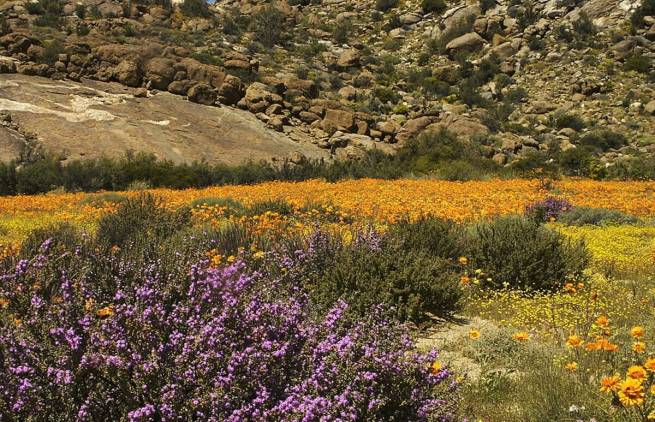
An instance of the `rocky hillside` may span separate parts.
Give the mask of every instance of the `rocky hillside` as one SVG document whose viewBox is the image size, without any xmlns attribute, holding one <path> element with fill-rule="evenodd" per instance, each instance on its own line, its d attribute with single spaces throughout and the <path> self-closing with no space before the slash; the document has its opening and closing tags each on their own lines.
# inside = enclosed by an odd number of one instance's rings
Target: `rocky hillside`
<svg viewBox="0 0 655 422">
<path fill-rule="evenodd" d="M 210 6 L 202 0 L 129 0 L 0 0 L 0 73 L 21 76 L 0 76 L 0 112 L 4 112 L 4 132 L 0 132 L 0 159 L 19 155 L 36 143 L 67 158 L 112 154 L 124 150 L 144 150 L 174 161 L 206 160 L 232 163 L 248 159 L 298 157 L 356 159 L 370 148 L 390 152 L 422 133 L 448 129 L 479 150 L 481 155 L 501 166 L 552 160 L 555 153 L 569 168 L 611 167 L 627 157 L 651 156 L 655 151 L 652 59 L 655 47 L 655 3 L 612 0 L 478 0 L 446 3 L 442 0 L 284 0 L 273 2 L 246 0 L 220 0 Z M 60 107 L 84 114 L 110 113 L 105 121 L 70 121 Z M 120 103 L 111 105 L 102 99 L 122 95 Z M 83 90 L 83 106 L 72 91 Z M 68 97 L 68 106 L 56 99 L 51 95 Z M 64 85 L 37 78 L 63 79 Z"/>
</svg>

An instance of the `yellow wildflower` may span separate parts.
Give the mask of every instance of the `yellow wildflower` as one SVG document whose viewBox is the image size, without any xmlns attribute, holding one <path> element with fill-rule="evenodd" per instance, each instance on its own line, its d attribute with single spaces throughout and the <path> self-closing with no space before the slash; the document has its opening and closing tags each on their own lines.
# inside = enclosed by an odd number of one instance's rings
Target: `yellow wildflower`
<svg viewBox="0 0 655 422">
<path fill-rule="evenodd" d="M 474 340 L 479 338 L 481 334 L 479 330 L 475 329 L 471 329 L 469 332 L 469 338 Z"/>
<path fill-rule="evenodd" d="M 516 332 L 512 337 L 512 339 L 519 342 L 523 342 L 528 340 L 529 338 L 529 334 L 526 332 Z"/>
<path fill-rule="evenodd" d="M 577 362 L 570 362 L 565 365 L 565 369 L 566 369 L 572 372 L 576 371 L 578 369 L 578 365 Z"/>
<path fill-rule="evenodd" d="M 632 350 L 637 353 L 644 353 L 646 349 L 646 346 L 644 342 L 634 342 L 632 345 Z"/>
<path fill-rule="evenodd" d="M 636 326 L 631 329 L 630 334 L 633 338 L 642 338 L 644 334 L 644 332 L 643 327 L 639 326 Z"/>
<path fill-rule="evenodd" d="M 566 342 L 567 346 L 572 347 L 572 348 L 579 347 L 581 346 L 583 342 L 581 338 L 579 336 L 575 335 L 570 335 L 572 336 L 569 336 Z"/>
<path fill-rule="evenodd" d="M 619 387 L 618 394 L 619 399 L 621 403 L 625 406 L 632 406 L 639 405 L 643 404 L 644 400 L 644 388 L 640 381 L 636 379 L 629 378 L 622 382 Z"/>
<path fill-rule="evenodd" d="M 611 376 L 605 377 L 601 379 L 601 384 L 600 391 L 602 392 L 609 393 L 613 391 L 616 391 L 619 387 L 620 379 L 619 375 L 615 375 Z"/>
<path fill-rule="evenodd" d="M 628 378 L 635 379 L 641 381 L 645 379 L 647 375 L 646 371 L 643 366 L 638 365 L 634 365 L 629 367 L 626 374 Z"/>
</svg>

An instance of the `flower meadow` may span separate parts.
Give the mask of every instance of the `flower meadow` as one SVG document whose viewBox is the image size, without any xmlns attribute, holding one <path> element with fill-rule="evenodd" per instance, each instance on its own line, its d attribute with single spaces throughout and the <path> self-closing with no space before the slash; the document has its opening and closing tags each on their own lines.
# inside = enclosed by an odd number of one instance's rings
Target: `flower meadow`
<svg viewBox="0 0 655 422">
<path fill-rule="evenodd" d="M 239 186 L 180 191 L 162 190 L 88 194 L 62 193 L 0 198 L 0 420 L 155 421 L 191 420 L 389 421 L 647 421 L 655 418 L 655 185 L 651 182 L 598 182 L 585 180 L 449 182 L 425 180 L 374 181 L 365 179 L 331 184 L 317 181 Z"/>
</svg>

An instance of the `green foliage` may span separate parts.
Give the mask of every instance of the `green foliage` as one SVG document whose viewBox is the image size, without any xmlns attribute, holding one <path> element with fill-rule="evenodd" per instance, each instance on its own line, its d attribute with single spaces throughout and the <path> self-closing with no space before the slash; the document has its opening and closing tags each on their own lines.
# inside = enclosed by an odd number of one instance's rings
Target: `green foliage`
<svg viewBox="0 0 655 422">
<path fill-rule="evenodd" d="M 376 9 L 380 11 L 385 12 L 397 6 L 399 0 L 376 0 L 376 4 L 375 5 Z"/>
<path fill-rule="evenodd" d="M 644 26 L 645 23 L 644 18 L 647 16 L 655 16 L 655 0 L 642 0 L 641 5 L 637 7 L 631 16 L 630 19 L 633 31 L 634 32 Z"/>
<path fill-rule="evenodd" d="M 207 17 L 211 16 L 208 5 L 206 0 L 184 0 L 180 5 L 180 10 L 185 16 L 194 17 Z"/>
<path fill-rule="evenodd" d="M 22 257 L 31 258 L 39 254 L 43 247 L 47 244 L 48 249 L 59 251 L 74 251 L 76 247 L 82 243 L 82 236 L 79 230 L 73 225 L 66 222 L 62 222 L 51 225 L 45 228 L 33 230 L 22 243 L 20 249 Z"/>
<path fill-rule="evenodd" d="M 612 210 L 601 208 L 597 208 L 582 206 L 577 206 L 566 212 L 560 215 L 558 221 L 564 224 L 576 226 L 591 225 L 601 226 L 615 224 L 634 224 L 638 223 L 639 219 L 633 216 L 625 214 L 617 210 Z"/>
<path fill-rule="evenodd" d="M 141 243 L 151 243 L 153 239 L 165 239 L 189 224 L 190 220 L 190 211 L 185 208 L 175 211 L 171 211 L 165 208 L 160 199 L 149 193 L 143 193 L 122 202 L 116 211 L 102 217 L 98 223 L 97 238 L 98 243 L 108 248 L 115 246 L 122 247 L 133 247 Z"/>
<path fill-rule="evenodd" d="M 555 113 L 553 116 L 553 122 L 555 127 L 559 129 L 570 128 L 579 131 L 586 127 L 586 122 L 579 116 L 575 114 L 571 113 L 561 112 L 563 113 Z"/>
<path fill-rule="evenodd" d="M 336 42 L 340 44 L 348 43 L 348 39 L 352 31 L 353 27 L 352 21 L 348 19 L 344 19 L 337 22 L 334 28 L 333 35 Z"/>
<path fill-rule="evenodd" d="M 46 43 L 45 44 L 44 51 L 41 59 L 43 63 L 50 64 L 54 64 L 58 59 L 59 54 L 65 53 L 65 48 L 62 42 L 58 38 L 51 41 Z"/>
<path fill-rule="evenodd" d="M 490 222 L 481 222 L 473 228 L 469 239 L 470 253 L 476 267 L 482 269 L 492 279 L 488 283 L 489 287 L 498 289 L 506 287 L 528 291 L 549 291 L 561 288 L 567 280 L 582 277 L 582 271 L 587 267 L 589 256 L 584 244 L 572 241 L 561 234 L 527 218 L 515 216 L 498 217 Z"/>
<path fill-rule="evenodd" d="M 636 52 L 632 52 L 626 57 L 624 65 L 624 70 L 629 71 L 635 71 L 641 73 L 648 73 L 650 69 L 651 65 L 651 59 L 641 54 Z"/>
<path fill-rule="evenodd" d="M 351 309 L 359 314 L 366 314 L 375 306 L 382 304 L 393 306 L 396 317 L 401 320 L 420 322 L 426 319 L 426 312 L 447 317 L 460 307 L 461 290 L 457 287 L 457 267 L 451 261 L 431 255 L 425 251 L 404 249 L 396 237 L 390 236 L 381 240 L 381 245 L 377 247 L 367 242 L 355 242 L 348 246 L 338 243 L 335 247 L 316 250 L 316 255 L 321 258 L 314 261 L 306 273 L 308 287 L 311 292 L 310 298 L 321 309 L 330 307 L 336 301 L 342 298 L 347 299 Z"/>
<path fill-rule="evenodd" d="M 487 11 L 495 7 L 497 5 L 496 4 L 495 0 L 479 0 L 480 7 L 481 11 L 483 14 Z"/>
<path fill-rule="evenodd" d="M 421 0 L 421 7 L 424 12 L 429 13 L 433 12 L 436 13 L 440 13 L 446 10 L 446 4 L 444 0 Z"/>
<path fill-rule="evenodd" d="M 606 151 L 612 149 L 618 149 L 628 144 L 626 137 L 622 134 L 608 130 L 597 130 L 584 135 L 580 140 L 581 145 L 590 147 L 600 151 Z"/>
<path fill-rule="evenodd" d="M 61 26 L 61 19 L 63 11 L 63 6 L 59 0 L 39 0 L 39 3 L 31 3 L 35 6 L 30 6 L 35 9 L 33 14 L 37 14 L 39 15 L 34 21 L 35 26 L 58 28 Z"/>
<path fill-rule="evenodd" d="M 254 34 L 255 40 L 261 43 L 266 47 L 270 48 L 280 41 L 283 33 L 285 22 L 285 16 L 278 8 L 271 4 L 268 4 L 253 14 L 250 23 L 250 28 Z"/>
</svg>

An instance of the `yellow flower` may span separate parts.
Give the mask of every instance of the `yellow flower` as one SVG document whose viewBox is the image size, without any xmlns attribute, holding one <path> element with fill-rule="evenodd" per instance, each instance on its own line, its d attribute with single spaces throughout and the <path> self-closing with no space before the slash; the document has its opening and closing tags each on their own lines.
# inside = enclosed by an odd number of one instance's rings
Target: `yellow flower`
<svg viewBox="0 0 655 422">
<path fill-rule="evenodd" d="M 632 350 L 637 353 L 644 353 L 646 348 L 646 346 L 644 342 L 634 342 L 632 346 Z"/>
<path fill-rule="evenodd" d="M 470 282 L 470 278 L 468 276 L 464 275 L 463 274 L 460 278 L 460 284 L 465 285 L 469 284 Z"/>
<path fill-rule="evenodd" d="M 479 338 L 481 334 L 479 330 L 475 329 L 471 329 L 469 332 L 469 338 L 474 340 Z"/>
<path fill-rule="evenodd" d="M 575 293 L 577 291 L 572 283 L 566 283 L 564 287 L 565 292 L 571 293 Z"/>
<path fill-rule="evenodd" d="M 644 388 L 639 380 L 629 378 L 622 382 L 619 387 L 618 394 L 619 399 L 621 403 L 625 406 L 632 406 L 639 405 L 643 404 L 644 400 Z"/>
<path fill-rule="evenodd" d="M 601 315 L 596 319 L 595 324 L 600 327 L 607 327 L 609 323 L 609 319 L 605 316 Z"/>
<path fill-rule="evenodd" d="M 648 358 L 644 364 L 645 369 L 649 371 L 650 372 L 655 372 L 655 358 Z"/>
<path fill-rule="evenodd" d="M 521 342 L 527 341 L 529 338 L 529 334 L 526 332 L 516 332 L 512 337 L 513 340 Z"/>
<path fill-rule="evenodd" d="M 101 318 L 105 318 L 113 315 L 114 314 L 113 305 L 109 305 L 97 311 L 96 315 Z"/>
<path fill-rule="evenodd" d="M 467 265 L 468 263 L 468 258 L 463 256 L 459 258 L 458 261 L 461 265 Z"/>
<path fill-rule="evenodd" d="M 637 380 L 642 381 L 646 378 L 647 374 L 646 371 L 643 366 L 638 365 L 634 365 L 629 367 L 626 374 L 629 378 Z"/>
<path fill-rule="evenodd" d="M 583 342 L 581 338 L 579 336 L 575 335 L 570 335 L 572 336 L 569 336 L 566 342 L 567 346 L 575 348 L 575 347 L 579 347 L 581 346 Z"/>
<path fill-rule="evenodd" d="M 609 393 L 613 391 L 616 391 L 619 387 L 620 379 L 619 375 L 612 375 L 614 376 L 610 376 L 602 378 L 601 383 L 600 391 L 602 392 Z"/>
<path fill-rule="evenodd" d="M 565 369 L 569 370 L 569 371 L 573 372 L 577 370 L 578 366 L 577 362 L 570 362 L 565 365 Z"/>
<path fill-rule="evenodd" d="M 631 329 L 630 334 L 633 338 L 642 338 L 644 334 L 644 332 L 643 327 L 639 326 L 636 326 Z"/>
<path fill-rule="evenodd" d="M 649 390 L 651 395 L 655 395 L 655 385 L 651 385 L 650 389 Z"/>
<path fill-rule="evenodd" d="M 438 375 L 443 368 L 443 366 L 441 362 L 435 361 L 432 364 L 430 369 L 432 374 L 437 375 Z"/>
<path fill-rule="evenodd" d="M 253 257 L 256 259 L 260 259 L 264 257 L 265 255 L 265 253 L 261 251 L 253 253 Z"/>
<path fill-rule="evenodd" d="M 651 412 L 647 415 L 647 420 L 655 420 L 655 411 Z"/>
</svg>

